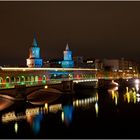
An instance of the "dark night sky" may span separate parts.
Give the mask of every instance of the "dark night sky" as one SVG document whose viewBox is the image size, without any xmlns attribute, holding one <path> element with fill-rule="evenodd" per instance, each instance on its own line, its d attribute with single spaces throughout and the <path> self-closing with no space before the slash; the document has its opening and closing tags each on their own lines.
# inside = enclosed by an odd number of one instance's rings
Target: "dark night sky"
<svg viewBox="0 0 140 140">
<path fill-rule="evenodd" d="M 41 49 L 41 57 L 53 58 L 62 57 L 63 55 L 63 51 L 68 41 L 69 46 L 72 51 L 74 56 L 81 56 L 97 58 L 118 58 L 122 57 L 135 60 L 140 61 L 140 2 L 100 2 L 94 2 L 96 1 L 88 2 L 46 2 L 48 1 L 41 2 L 32 2 L 0 2 L 0 65 L 7 64 L 25 64 L 28 57 L 28 50 L 31 44 L 33 39 L 34 33 L 36 33 L 39 46 Z"/>
</svg>

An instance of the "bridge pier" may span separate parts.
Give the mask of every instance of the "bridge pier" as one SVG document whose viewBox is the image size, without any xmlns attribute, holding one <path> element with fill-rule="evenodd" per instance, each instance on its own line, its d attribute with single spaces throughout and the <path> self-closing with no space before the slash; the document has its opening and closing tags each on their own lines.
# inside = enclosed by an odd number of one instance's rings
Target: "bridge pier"
<svg viewBox="0 0 140 140">
<path fill-rule="evenodd" d="M 25 102 L 27 97 L 25 96 L 26 92 L 26 85 L 16 85 L 15 88 L 15 94 L 16 92 L 15 99 L 18 100 L 25 100 Z"/>
<path fill-rule="evenodd" d="M 99 79 L 98 82 L 98 89 L 106 89 L 110 87 L 111 85 L 111 81 L 113 80 L 105 79 Z"/>
<path fill-rule="evenodd" d="M 65 81 L 67 80 L 63 81 L 62 82 L 58 84 L 54 84 L 48 85 L 49 87 L 59 90 L 63 92 L 72 92 L 73 90 L 73 82 L 74 81 L 70 80 Z"/>
<path fill-rule="evenodd" d="M 69 81 L 62 81 L 62 91 L 66 92 L 70 92 L 73 91 L 73 81 L 71 80 Z"/>
<path fill-rule="evenodd" d="M 95 81 L 85 81 L 83 82 L 75 82 L 74 85 L 74 89 L 92 89 L 97 88 L 97 83 L 99 82 Z"/>
</svg>

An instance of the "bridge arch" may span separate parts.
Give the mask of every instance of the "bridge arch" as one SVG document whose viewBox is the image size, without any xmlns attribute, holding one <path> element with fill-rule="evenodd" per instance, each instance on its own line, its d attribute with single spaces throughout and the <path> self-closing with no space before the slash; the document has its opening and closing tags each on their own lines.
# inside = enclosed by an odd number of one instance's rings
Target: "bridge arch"
<svg viewBox="0 0 140 140">
<path fill-rule="evenodd" d="M 26 75 L 25 80 L 25 82 L 28 82 L 28 77 Z"/>
<path fill-rule="evenodd" d="M 25 76 L 21 76 L 20 82 L 25 82 Z"/>
<path fill-rule="evenodd" d="M 8 76 L 6 76 L 5 81 L 6 83 L 10 83 L 11 81 L 10 77 Z"/>
<path fill-rule="evenodd" d="M 35 82 L 38 82 L 38 76 L 35 76 Z"/>
<path fill-rule="evenodd" d="M 31 77 L 30 81 L 33 82 L 34 82 L 34 76 L 31 76 Z"/>
<path fill-rule="evenodd" d="M 16 82 L 16 79 L 13 75 L 11 78 L 11 82 L 14 83 Z"/>
<path fill-rule="evenodd" d="M 27 78 L 27 82 L 30 82 L 31 81 L 31 77 L 29 75 Z"/>
<path fill-rule="evenodd" d="M 3 82 L 3 78 L 1 76 L 0 78 L 0 84 L 4 83 Z"/>
<path fill-rule="evenodd" d="M 20 76 L 19 76 L 16 78 L 16 82 L 19 83 L 20 81 Z"/>
<path fill-rule="evenodd" d="M 42 77 L 42 83 L 45 83 L 46 81 L 46 76 L 44 74 Z"/>
</svg>

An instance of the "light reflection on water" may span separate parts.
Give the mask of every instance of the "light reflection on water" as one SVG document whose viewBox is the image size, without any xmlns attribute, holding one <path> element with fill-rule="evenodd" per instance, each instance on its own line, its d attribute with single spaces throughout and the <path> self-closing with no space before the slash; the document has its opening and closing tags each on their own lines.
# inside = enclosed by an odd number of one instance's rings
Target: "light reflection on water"
<svg viewBox="0 0 140 140">
<path fill-rule="evenodd" d="M 67 126 L 71 123 L 73 115 L 73 106 L 71 105 L 67 105 L 63 107 L 62 113 L 61 118 L 62 116 L 62 122 L 64 122 Z"/>
<path fill-rule="evenodd" d="M 138 104 L 140 100 L 139 88 L 139 84 L 134 87 L 127 87 L 125 88 L 125 92 L 120 92 L 118 87 L 110 88 L 107 92 L 103 93 L 105 92 L 98 93 L 98 91 L 92 91 L 92 94 L 84 96 L 75 96 L 73 97 L 72 95 L 68 96 L 68 101 L 63 102 L 65 98 L 61 100 L 55 101 L 57 102 L 47 103 L 47 101 L 44 105 L 28 106 L 26 107 L 25 112 L 18 115 L 16 115 L 15 110 L 13 110 L 2 113 L 1 117 L 2 119 L 2 125 L 8 124 L 9 123 L 10 125 L 10 122 L 14 122 L 14 126 L 13 128 L 16 135 L 19 135 L 19 130 L 21 126 L 20 123 L 23 119 L 24 120 L 29 124 L 30 130 L 31 130 L 33 134 L 38 135 L 43 131 L 47 131 L 46 130 L 42 130 L 42 125 L 44 124 L 44 120 L 50 115 L 57 116 L 59 121 L 61 121 L 62 125 L 67 127 L 65 128 L 68 128 L 72 126 L 75 121 L 75 117 L 77 113 L 77 111 L 82 111 L 82 113 L 90 111 L 94 114 L 95 118 L 94 116 L 91 120 L 83 120 L 86 122 L 90 124 L 91 123 L 98 120 L 98 118 L 102 117 L 102 108 L 102 102 L 99 103 L 99 102 L 103 95 L 108 95 L 111 99 L 115 106 L 117 108 L 122 101 L 125 104 L 129 104 L 131 103 Z M 83 117 L 83 116 L 78 115 L 79 119 Z M 90 113 L 87 115 L 87 119 L 89 114 L 90 117 Z M 85 122 L 81 122 L 82 125 Z M 51 123 L 51 120 L 48 121 Z M 45 125 L 47 126 L 47 122 Z M 71 102 L 69 102 L 70 99 Z"/>
<path fill-rule="evenodd" d="M 126 89 L 126 95 L 125 93 L 124 98 L 126 98 L 127 98 L 127 102 L 130 103 L 130 102 L 137 103 L 140 101 L 140 95 L 139 91 L 140 93 L 139 89 L 140 85 L 139 83 L 135 83 L 135 86 L 131 88 L 127 87 L 126 86 L 127 91 Z M 124 99 L 124 100 L 125 100 L 126 99 Z"/>
<path fill-rule="evenodd" d="M 126 87 L 126 89 L 124 95 L 123 93 L 119 93 L 118 88 L 118 86 L 114 87 L 110 89 L 108 89 L 108 92 L 112 98 L 112 99 L 116 106 L 118 105 L 119 97 L 120 99 L 119 94 L 122 94 L 123 94 L 123 99 L 124 102 L 130 103 L 134 103 L 135 104 L 139 102 L 140 100 L 139 86 L 140 86 L 137 82 L 134 86 L 135 87 Z"/>
<path fill-rule="evenodd" d="M 113 88 L 108 90 L 108 91 L 111 95 L 112 97 L 113 102 L 114 100 L 116 107 L 118 103 L 119 94 L 118 91 L 118 87 L 117 86 Z"/>
<path fill-rule="evenodd" d="M 43 115 L 51 113 L 58 113 L 56 112 L 61 111 L 61 119 L 62 123 L 64 123 L 67 127 L 72 122 L 73 116 L 73 112 L 75 108 L 79 108 L 91 106 L 89 105 L 94 104 L 96 113 L 96 116 L 98 116 L 98 93 L 97 93 L 92 97 L 85 98 L 79 99 L 73 99 L 72 103 L 70 104 L 62 105 L 62 103 L 59 103 L 50 105 L 47 103 L 44 104 L 44 106 L 31 108 L 28 108 L 24 111 L 26 112 L 19 115 L 17 115 L 16 116 L 15 111 L 13 111 L 2 114 L 2 123 L 8 123 L 14 121 L 15 121 L 15 123 L 14 128 L 16 133 L 18 133 L 18 127 L 19 129 L 18 121 L 25 120 L 29 123 L 29 125 L 31 128 L 34 134 L 38 134 L 40 131 L 41 126 L 41 122 L 43 118 Z"/>
</svg>

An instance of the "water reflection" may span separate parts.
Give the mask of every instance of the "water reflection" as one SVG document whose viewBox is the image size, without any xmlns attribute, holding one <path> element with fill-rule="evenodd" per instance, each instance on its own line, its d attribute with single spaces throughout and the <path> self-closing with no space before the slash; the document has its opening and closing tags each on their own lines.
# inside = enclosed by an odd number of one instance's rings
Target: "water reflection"
<svg viewBox="0 0 140 140">
<path fill-rule="evenodd" d="M 56 113 L 60 110 L 62 110 L 62 104 L 53 104 L 55 105 L 51 105 L 48 107 L 48 111 L 51 112 Z M 46 104 L 45 105 L 46 107 Z"/>
<path fill-rule="evenodd" d="M 108 90 L 108 91 L 111 95 L 112 99 L 116 106 L 118 105 L 119 94 L 118 91 L 118 87 L 117 86 L 113 88 Z"/>
<path fill-rule="evenodd" d="M 0 95 L 0 111 L 2 111 L 14 104 L 14 101 L 10 99 L 9 99 L 6 97 L 7 98 L 3 97 L 5 95 Z"/>
<path fill-rule="evenodd" d="M 71 124 L 73 117 L 73 113 L 75 108 L 80 108 L 89 106 L 93 104 L 95 109 L 96 115 L 98 118 L 98 109 L 99 111 L 98 102 L 98 93 L 94 94 L 94 96 L 86 98 L 78 99 L 72 99 L 72 102 L 65 102 L 65 104 L 62 103 L 52 104 L 45 103 L 44 106 L 37 107 L 31 108 L 25 108 L 26 106 L 24 105 L 21 109 L 21 111 L 20 108 L 17 109 L 21 112 L 18 112 L 17 114 L 17 110 L 11 111 L 12 112 L 3 113 L 2 116 L 2 123 L 7 123 L 11 121 L 15 121 L 15 125 L 14 125 L 16 134 L 18 131 L 18 123 L 16 123 L 20 120 L 27 120 L 27 121 L 32 129 L 32 131 L 36 134 L 38 134 L 40 131 L 41 124 L 43 117 L 44 114 L 55 113 L 56 113 L 59 111 L 61 111 L 61 119 L 63 123 L 67 126 L 69 126 L 69 124 Z"/>
<path fill-rule="evenodd" d="M 43 120 L 43 115 L 45 112 L 46 111 L 41 109 L 43 108 L 36 107 L 38 108 L 34 108 L 26 110 L 26 119 L 28 123 L 29 123 L 31 128 L 32 128 L 32 131 L 35 132 L 33 133 L 37 135 L 40 131 L 41 124 L 42 118 Z"/>
<path fill-rule="evenodd" d="M 96 93 L 95 96 L 87 98 L 82 99 L 78 99 L 74 101 L 73 100 L 73 105 L 74 107 L 87 106 L 92 103 L 96 103 L 94 102 L 98 101 L 98 93 Z"/>
<path fill-rule="evenodd" d="M 61 122 L 60 124 L 64 127 L 69 128 L 73 125 L 75 114 L 74 112 L 78 110 L 76 109 L 85 110 L 91 108 L 94 113 L 95 117 L 98 117 L 99 108 L 98 103 L 98 93 L 89 90 L 90 93 L 91 91 L 91 94 L 85 95 L 84 94 L 79 96 L 79 94 L 75 95 L 69 94 L 71 95 L 63 95 L 60 99 L 54 100 L 49 101 L 45 98 L 42 99 L 38 101 L 35 97 L 34 102 L 37 102 L 37 104 L 32 104 L 32 102 L 28 101 L 29 102 L 23 101 L 24 102 L 18 101 L 14 102 L 14 104 L 11 108 L 4 111 L 1 116 L 2 125 L 8 126 L 6 125 L 12 123 L 13 123 L 12 128 L 13 129 L 15 134 L 13 134 L 17 137 L 23 133 L 24 133 L 18 130 L 24 129 L 23 128 L 22 122 L 24 121 L 25 125 L 27 123 L 25 133 L 29 133 L 34 137 L 37 137 L 46 131 L 42 131 L 42 127 L 44 127 L 43 123 L 46 118 L 52 120 L 49 118 L 53 118 L 53 116 L 57 116 L 59 121 Z M 40 97 L 43 97 L 41 96 L 42 94 L 44 98 L 46 95 L 44 92 L 38 92 L 40 93 Z M 45 126 L 49 127 L 49 121 Z M 54 96 L 54 92 L 50 97 L 52 100 L 52 96 Z M 39 93 L 35 96 L 39 97 Z M 28 130 L 32 130 L 28 132 L 26 132 Z M 19 125 L 20 127 L 21 129 L 19 129 Z M 50 127 L 54 127 L 56 126 L 52 126 Z M 55 120 L 54 122 L 51 123 L 55 123 Z"/>
<path fill-rule="evenodd" d="M 40 132 L 41 122 L 43 118 L 43 113 L 39 112 L 39 114 L 37 114 L 37 115 L 33 117 L 32 128 L 33 132 L 36 134 L 38 134 Z"/>
<path fill-rule="evenodd" d="M 72 121 L 73 114 L 73 110 L 74 110 L 72 105 L 65 105 L 67 106 L 63 106 L 62 115 L 61 113 L 62 122 L 64 122 L 68 127 L 69 125 Z"/>
<path fill-rule="evenodd" d="M 18 124 L 17 121 L 14 125 L 15 131 L 16 134 L 18 130 Z"/>
<path fill-rule="evenodd" d="M 99 110 L 99 106 L 97 101 L 95 104 L 96 117 L 98 117 Z"/>
<path fill-rule="evenodd" d="M 123 99 L 123 102 L 132 103 L 136 104 L 136 103 L 140 101 L 139 86 L 140 86 L 139 83 L 135 83 L 135 86 L 133 87 L 126 87 L 125 92 L 124 94 L 123 92 L 118 90 L 118 87 L 113 88 L 108 90 L 108 92 L 111 96 L 113 101 L 115 104 L 116 105 L 118 105 L 119 98 L 120 98 L 122 97 L 118 97 L 122 95 Z"/>
<path fill-rule="evenodd" d="M 124 101 L 128 102 L 126 103 L 131 103 L 131 102 L 135 104 L 137 101 L 136 91 L 135 88 L 128 89 L 130 88 L 126 87 L 126 93 L 124 95 Z"/>
<path fill-rule="evenodd" d="M 36 138 L 39 136 L 44 138 L 48 138 L 48 134 L 52 138 L 54 138 L 54 133 L 59 132 L 55 136 L 59 138 L 63 138 L 64 132 L 66 136 L 68 134 L 73 135 L 72 137 L 77 134 L 80 137 L 82 134 L 89 135 L 93 136 L 92 133 L 93 132 L 99 136 L 100 132 L 104 132 L 109 130 L 115 134 L 117 130 L 119 133 L 120 131 L 118 128 L 124 123 L 124 130 L 126 130 L 125 124 L 128 126 L 127 118 L 132 121 L 131 117 L 135 117 L 133 111 L 137 109 L 135 104 L 139 104 L 140 98 L 139 84 L 132 87 L 124 87 L 123 91 L 119 90 L 118 87 L 113 88 L 106 91 L 99 92 L 95 91 L 94 92 L 90 90 L 84 91 L 85 95 L 81 95 L 81 91 L 76 95 L 64 95 L 59 99 L 52 102 L 47 102 L 47 100 L 43 100 L 44 104 L 37 104 L 35 105 L 27 103 L 20 104 L 17 110 L 12 108 L 1 113 L 2 114 L 1 118 L 2 122 L 1 127 L 2 125 L 4 129 L 10 126 L 9 124 L 11 123 L 14 134 L 17 136 L 21 135 L 21 131 L 18 130 L 23 129 L 27 134 L 28 139 L 28 134 Z M 24 130 L 23 127 L 24 127 L 21 122 L 23 119 L 26 124 Z M 79 133 L 76 131 L 76 133 L 74 131 L 78 129 L 83 133 Z M 84 131 L 88 129 L 92 130 L 90 132 Z M 140 114 L 135 114 L 139 116 Z M 28 132 L 25 131 L 32 130 Z M 70 132 L 74 132 L 74 133 L 68 133 Z M 19 125 L 20 127 L 21 129 L 19 129 Z M 112 130 L 109 128 L 113 128 Z"/>
</svg>

